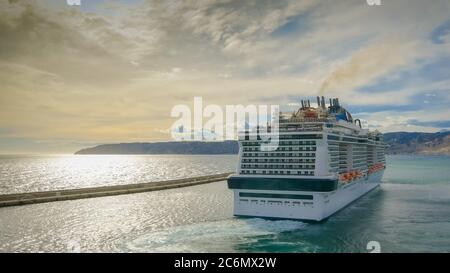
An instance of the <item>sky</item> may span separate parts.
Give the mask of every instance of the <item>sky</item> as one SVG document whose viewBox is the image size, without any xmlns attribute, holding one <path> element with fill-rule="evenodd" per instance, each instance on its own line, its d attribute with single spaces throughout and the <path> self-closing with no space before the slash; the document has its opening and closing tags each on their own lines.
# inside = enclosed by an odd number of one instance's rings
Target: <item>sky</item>
<svg viewBox="0 0 450 273">
<path fill-rule="evenodd" d="M 0 153 L 73 153 L 78 149 L 104 143 L 166 141 L 170 139 L 169 129 L 176 119 L 170 116 L 172 107 L 179 104 L 192 105 L 195 96 L 201 96 L 205 104 L 216 104 L 223 107 L 228 104 L 278 104 L 286 111 L 294 110 L 301 99 L 323 95 L 327 97 L 339 97 L 340 101 L 354 116 L 366 120 L 371 128 L 384 132 L 403 131 L 433 132 L 450 129 L 450 0 L 382 0 L 381 6 L 369 6 L 365 0 L 316 1 L 310 0 L 245 1 L 219 0 L 168 0 L 164 1 L 138 0 L 127 1 L 81 0 L 81 6 L 68 6 L 65 0 L 0 0 Z"/>
</svg>

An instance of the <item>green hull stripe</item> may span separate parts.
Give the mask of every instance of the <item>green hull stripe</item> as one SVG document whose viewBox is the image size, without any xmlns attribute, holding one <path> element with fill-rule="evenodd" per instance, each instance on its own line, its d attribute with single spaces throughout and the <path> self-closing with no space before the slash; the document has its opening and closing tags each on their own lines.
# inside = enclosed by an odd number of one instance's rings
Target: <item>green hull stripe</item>
<svg viewBox="0 0 450 273">
<path fill-rule="evenodd" d="M 324 192 L 328 192 L 336 190 L 338 186 L 338 180 L 322 179 L 279 178 L 270 178 L 248 177 L 228 177 L 228 187 L 231 189 L 241 189 L 264 190 L 294 191 L 305 191 Z"/>
</svg>

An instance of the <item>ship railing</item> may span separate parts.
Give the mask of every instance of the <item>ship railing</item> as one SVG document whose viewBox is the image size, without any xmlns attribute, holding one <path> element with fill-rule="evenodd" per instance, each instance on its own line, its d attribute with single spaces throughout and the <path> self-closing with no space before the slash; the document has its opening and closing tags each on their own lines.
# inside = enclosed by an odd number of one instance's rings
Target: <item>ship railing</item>
<svg viewBox="0 0 450 273">
<path fill-rule="evenodd" d="M 335 122 L 335 120 L 328 118 L 310 118 L 290 117 L 292 118 L 280 120 L 280 123 L 299 122 L 306 123 L 318 123 L 331 122 Z"/>
</svg>

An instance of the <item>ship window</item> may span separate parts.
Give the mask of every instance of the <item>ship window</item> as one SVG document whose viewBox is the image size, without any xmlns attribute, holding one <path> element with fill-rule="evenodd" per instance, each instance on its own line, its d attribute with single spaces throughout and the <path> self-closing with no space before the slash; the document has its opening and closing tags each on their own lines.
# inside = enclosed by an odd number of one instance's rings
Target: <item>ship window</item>
<svg viewBox="0 0 450 273">
<path fill-rule="evenodd" d="M 266 203 L 270 204 L 274 204 L 278 205 L 282 203 L 281 201 L 269 201 Z"/>
</svg>

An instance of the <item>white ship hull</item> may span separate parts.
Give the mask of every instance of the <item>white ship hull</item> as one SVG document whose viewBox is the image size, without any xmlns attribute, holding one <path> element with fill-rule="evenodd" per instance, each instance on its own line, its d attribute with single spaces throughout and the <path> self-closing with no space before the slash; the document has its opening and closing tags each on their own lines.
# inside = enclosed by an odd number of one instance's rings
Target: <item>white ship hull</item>
<svg viewBox="0 0 450 273">
<path fill-rule="evenodd" d="M 381 132 L 362 129 L 361 120 L 352 118 L 351 114 L 339 104 L 338 99 L 330 99 L 330 104 L 326 107 L 324 98 L 317 97 L 317 108 L 311 107 L 310 101 L 302 101 L 302 107 L 291 115 L 280 116 L 276 129 L 272 131 L 272 126 L 249 128 L 239 134 L 239 162 L 236 174 L 228 177 L 228 188 L 234 191 L 234 215 L 319 221 L 327 218 L 379 185 L 386 167 L 385 152 L 386 147 Z"/>
<path fill-rule="evenodd" d="M 234 189 L 234 216 L 246 216 L 301 220 L 320 221 L 329 217 L 349 204 L 378 186 L 380 184 L 384 171 L 384 169 L 370 175 L 366 178 L 361 178 L 350 183 L 341 186 L 336 190 L 329 192 L 291 191 L 258 190 L 242 189 Z M 276 194 L 302 196 L 309 197 L 304 200 L 298 199 L 266 198 L 241 197 L 241 193 L 254 194 Z"/>
</svg>

